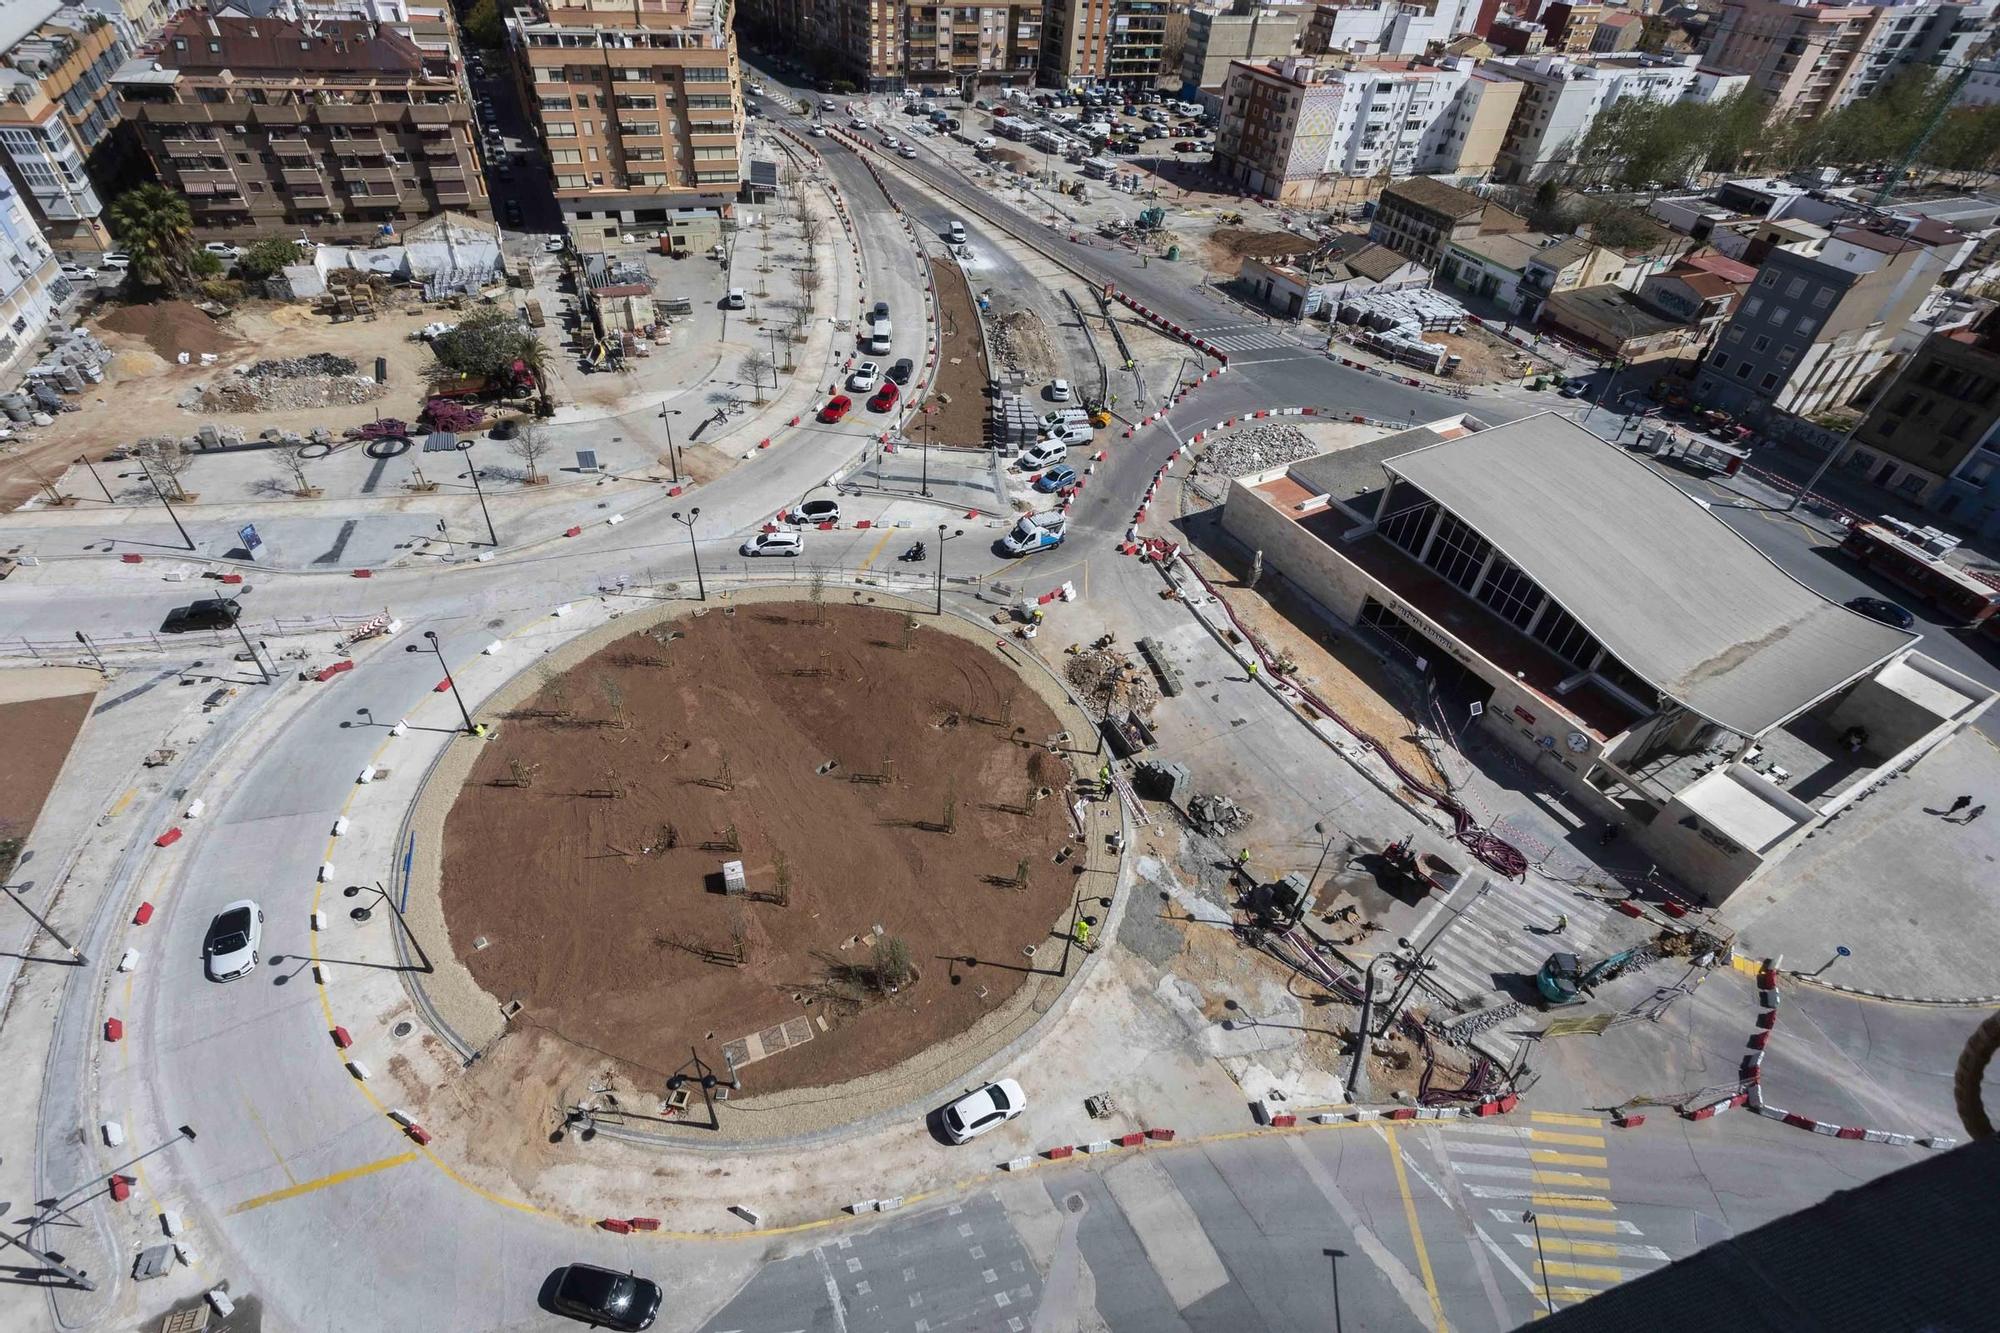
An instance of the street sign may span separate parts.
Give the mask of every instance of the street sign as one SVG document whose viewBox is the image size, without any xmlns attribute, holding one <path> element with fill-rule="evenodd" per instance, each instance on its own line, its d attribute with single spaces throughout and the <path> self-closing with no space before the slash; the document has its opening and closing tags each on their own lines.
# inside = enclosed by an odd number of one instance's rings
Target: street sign
<svg viewBox="0 0 2000 1333">
<path fill-rule="evenodd" d="M 245 524 L 239 531 L 239 540 L 244 549 L 254 555 L 255 551 L 263 544 L 261 537 L 253 524 Z"/>
<path fill-rule="evenodd" d="M 1473 701 L 1469 707 L 1469 715 L 1474 718 L 1481 716 L 1485 712 L 1484 703 L 1477 701 Z"/>
<path fill-rule="evenodd" d="M 599 467 L 597 456 L 594 450 L 581 450 L 576 450 L 577 464 L 578 470 L 582 472 L 597 472 Z"/>
<path fill-rule="evenodd" d="M 1845 945 L 1836 947 L 1836 953 L 1838 957 L 1846 957 L 1851 956 L 1851 950 Z"/>
</svg>

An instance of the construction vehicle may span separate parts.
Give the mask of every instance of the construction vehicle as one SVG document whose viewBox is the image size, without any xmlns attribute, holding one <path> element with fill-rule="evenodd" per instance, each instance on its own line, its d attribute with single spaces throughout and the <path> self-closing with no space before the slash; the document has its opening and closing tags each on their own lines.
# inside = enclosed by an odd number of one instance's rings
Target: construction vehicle
<svg viewBox="0 0 2000 1333">
<path fill-rule="evenodd" d="M 523 361 L 517 359 L 503 371 L 495 375 L 462 374 L 439 380 L 430 390 L 430 397 L 457 400 L 485 398 L 516 398 L 532 396 L 539 390 L 536 377 Z"/>
<path fill-rule="evenodd" d="M 1595 985 L 1616 978 L 1644 950 L 1633 948 L 1612 955 L 1585 969 L 1573 953 L 1561 952 L 1551 954 L 1536 975 L 1536 987 L 1541 1009 L 1584 1003 Z"/>
<path fill-rule="evenodd" d="M 1143 231 L 1152 231 L 1161 229 L 1165 222 L 1165 209 L 1161 207 L 1152 207 L 1139 211 L 1136 226 Z"/>
<path fill-rule="evenodd" d="M 1066 515 L 1058 510 L 1021 515 L 1014 528 L 1000 541 L 1001 548 L 1010 556 L 1023 556 L 1058 546 L 1064 541 L 1066 534 Z"/>
</svg>

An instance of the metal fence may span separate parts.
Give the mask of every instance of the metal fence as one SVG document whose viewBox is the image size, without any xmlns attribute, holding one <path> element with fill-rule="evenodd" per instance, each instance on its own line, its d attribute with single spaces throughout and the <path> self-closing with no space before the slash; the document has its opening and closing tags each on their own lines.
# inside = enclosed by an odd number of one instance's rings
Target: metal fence
<svg viewBox="0 0 2000 1333">
<path fill-rule="evenodd" d="M 23 636 L 0 637 L 0 658 L 22 658 L 55 662 L 89 661 L 91 650 L 104 654 L 141 654 L 164 655 L 171 650 L 222 650 L 241 647 L 241 640 L 230 630 L 205 630 L 176 634 L 145 633 L 118 635 L 89 635 L 88 645 L 76 638 L 39 640 Z M 278 618 L 262 622 L 239 622 L 245 635 L 254 640 L 293 637 L 322 633 L 340 633 L 361 627 L 378 616 L 328 614 L 295 618 Z"/>
</svg>

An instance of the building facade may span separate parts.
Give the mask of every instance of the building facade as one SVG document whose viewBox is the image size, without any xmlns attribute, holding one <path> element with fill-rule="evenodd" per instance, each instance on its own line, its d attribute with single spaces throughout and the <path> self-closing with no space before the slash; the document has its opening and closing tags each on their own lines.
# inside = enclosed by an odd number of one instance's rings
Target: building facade
<svg viewBox="0 0 2000 1333">
<path fill-rule="evenodd" d="M 1369 238 L 1433 270 L 1437 268 L 1450 242 L 1480 236 L 1529 230 L 1523 217 L 1467 191 L 1422 177 L 1396 181 L 1381 192 L 1370 227 Z"/>
<path fill-rule="evenodd" d="M 1302 36 L 1302 53 L 1313 55 L 1339 53 L 1361 56 L 1416 56 L 1428 54 L 1461 33 L 1473 30 L 1484 10 L 1479 0 L 1406 0 L 1402 3 L 1377 0 L 1373 3 L 1317 4 Z"/>
<path fill-rule="evenodd" d="M 1920 0 L 1915 3 L 1872 5 L 1799 4 L 1781 0 L 1723 0 L 1704 37 L 1704 59 L 1717 67 L 1746 73 L 1771 98 L 1777 114 L 1812 119 L 1871 94 L 1903 68 L 1936 63 L 1953 68 L 1976 57 L 1991 38 L 1995 0 L 1960 3 Z"/>
<path fill-rule="evenodd" d="M 134 49 L 130 25 L 118 7 L 101 10 L 45 5 L 30 7 L 53 11 L 0 55 L 0 155 L 44 234 L 58 250 L 77 253 L 101 252 L 110 246 L 102 216 L 106 202 L 93 180 L 114 178 L 122 173 L 113 148 L 122 113 L 110 80 Z"/>
<path fill-rule="evenodd" d="M 978 88 L 1032 85 L 1038 69 L 1042 44 L 1042 7 L 1038 0 L 1018 0 L 1014 3 L 955 6 L 909 5 L 900 10 L 905 24 L 902 40 L 906 86 L 950 86 L 970 96 Z"/>
<path fill-rule="evenodd" d="M 1532 182 L 1570 164 L 1572 152 L 1603 108 L 1636 97 L 1658 102 L 1719 100 L 1748 86 L 1749 76 L 1703 68 L 1698 57 L 1612 57 L 1579 59 L 1549 55 L 1526 60 L 1494 61 L 1485 68 L 1525 84 L 1496 164 L 1496 176 L 1509 181 Z"/>
<path fill-rule="evenodd" d="M 743 173 L 741 138 L 743 116 L 739 67 L 728 7 L 709 0 L 538 0 L 509 14 L 506 21 L 512 55 L 553 176 L 555 198 L 572 233 L 587 237 L 614 235 L 631 227 L 666 224 L 682 210 L 727 208 L 737 196 Z"/>
<path fill-rule="evenodd" d="M 1183 99 L 1192 101 L 1203 94 L 1218 100 L 1233 61 L 1267 65 L 1299 52 L 1306 25 L 1316 12 L 1311 5 L 1252 5 L 1243 14 L 1233 11 L 1216 13 L 1194 8 L 1187 15 L 1188 31 L 1182 50 L 1181 74 Z"/>
<path fill-rule="evenodd" d="M 1857 229 L 1837 230 L 1814 256 L 1778 249 L 1766 254 L 1754 280 L 1697 374 L 1694 395 L 1703 402 L 1739 412 L 1768 406 L 1801 418 L 1846 405 L 1883 365 L 1895 336 L 1918 309 L 1942 271 L 1944 260 L 1932 247 L 1911 237 Z"/>
<path fill-rule="evenodd" d="M 256 19 L 183 11 L 161 34 L 156 55 L 133 59 L 117 72 L 114 82 L 161 183 L 186 197 L 199 235 L 237 240 L 310 231 L 318 239 L 360 238 L 449 210 L 481 216 L 492 212 L 473 144 L 472 116 L 462 94 L 455 49 L 431 56 L 396 29 L 365 21 Z"/>
<path fill-rule="evenodd" d="M 24 198 L 5 176 L 0 176 L 0 375 L 10 375 L 34 359 L 42 347 L 43 336 L 63 302 L 73 293 L 70 283 L 60 273 L 59 262 L 47 239 L 42 235 Z"/>
<path fill-rule="evenodd" d="M 1169 0 L 1048 0 L 1043 12 L 1042 43 L 1038 80 L 1044 86 L 1062 88 L 1103 83 L 1131 89 L 1152 88 L 1162 75 L 1179 72 L 1163 68 L 1171 12 L 1179 6 Z"/>
<path fill-rule="evenodd" d="M 1927 337 L 1893 382 L 1877 398 L 1836 465 L 1908 502 L 1926 506 L 1981 527 L 2000 509 L 2000 313 L 1989 311 L 1978 324 Z"/>
</svg>

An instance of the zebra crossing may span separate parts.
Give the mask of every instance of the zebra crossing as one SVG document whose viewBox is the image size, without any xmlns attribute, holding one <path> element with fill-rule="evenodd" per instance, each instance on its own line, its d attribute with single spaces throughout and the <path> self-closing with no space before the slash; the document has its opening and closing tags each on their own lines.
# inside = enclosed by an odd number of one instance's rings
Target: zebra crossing
<svg viewBox="0 0 2000 1333">
<path fill-rule="evenodd" d="M 1260 321 L 1193 330 L 1194 335 L 1225 352 L 1234 352 L 1275 348 L 1297 349 L 1301 344 L 1287 330 Z"/>
<path fill-rule="evenodd" d="M 1630 933 L 1631 921 L 1593 897 L 1578 895 L 1568 887 L 1531 876 L 1523 883 L 1467 876 L 1409 937 L 1435 966 L 1429 980 L 1461 999 L 1475 999 L 1506 988 L 1505 975 L 1534 976 L 1550 954 L 1561 949 L 1591 962 L 1623 946 L 1619 936 Z M 1559 934 L 1547 934 L 1565 914 L 1569 925 Z"/>
</svg>

